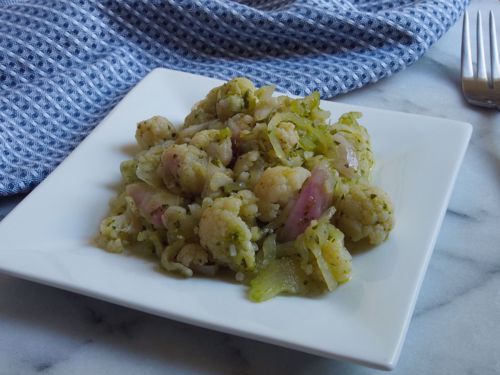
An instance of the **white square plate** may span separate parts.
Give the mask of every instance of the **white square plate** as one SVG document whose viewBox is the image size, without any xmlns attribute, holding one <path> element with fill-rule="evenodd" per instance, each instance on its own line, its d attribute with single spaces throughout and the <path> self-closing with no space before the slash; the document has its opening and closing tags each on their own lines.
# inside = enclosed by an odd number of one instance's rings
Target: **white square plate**
<svg viewBox="0 0 500 375">
<path fill-rule="evenodd" d="M 280 296 L 264 303 L 257 304 L 247 300 L 245 286 L 214 279 L 201 278 L 179 279 L 160 272 L 155 262 L 137 257 L 108 253 L 91 245 L 101 220 L 107 214 L 109 199 L 116 194 L 115 188 L 120 180 L 119 166 L 133 147 L 136 122 L 156 115 L 163 115 L 175 123 L 181 123 L 191 106 L 221 81 L 170 70 L 156 69 L 140 82 L 62 164 L 0 223 L 0 270 L 8 274 L 69 290 L 176 320 L 328 357 L 354 361 L 361 364 L 386 369 L 392 369 L 397 361 L 418 294 L 450 196 L 451 190 L 471 134 L 471 125 L 454 121 L 327 102 L 323 102 L 321 107 L 331 111 L 333 120 L 344 112 L 354 110 L 363 112 L 361 123 L 368 128 L 377 160 L 374 182 L 387 191 L 393 199 L 396 215 L 396 225 L 388 241 L 375 249 L 353 256 L 353 280 L 332 293 L 318 298 Z"/>
</svg>

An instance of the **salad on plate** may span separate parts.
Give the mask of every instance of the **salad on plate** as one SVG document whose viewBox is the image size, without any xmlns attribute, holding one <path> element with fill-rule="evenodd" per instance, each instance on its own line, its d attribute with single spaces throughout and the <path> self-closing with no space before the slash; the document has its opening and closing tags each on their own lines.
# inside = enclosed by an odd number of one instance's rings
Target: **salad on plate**
<svg viewBox="0 0 500 375">
<path fill-rule="evenodd" d="M 321 109 L 319 94 L 315 92 L 304 98 L 275 95 L 273 86 L 256 87 L 247 78 L 236 78 L 211 90 L 204 99 L 196 103 L 179 128 L 165 118 L 157 115 L 139 123 L 135 135 L 140 151 L 132 158 L 121 163 L 122 184 L 118 196 L 111 202 L 109 215 L 102 221 L 98 240 L 101 246 L 112 252 L 147 250 L 155 254 L 166 271 L 189 277 L 198 274 L 213 276 L 222 271 L 233 273 L 236 280 L 249 286 L 249 298 L 259 303 L 282 293 L 307 295 L 331 291 L 351 278 L 351 256 L 346 244 L 362 241 L 373 246 L 385 241 L 394 224 L 393 206 L 387 194 L 370 182 L 374 161 L 368 132 L 358 121 L 362 114 L 355 112 L 345 113 L 334 123 L 329 123 L 330 113 Z"/>
</svg>

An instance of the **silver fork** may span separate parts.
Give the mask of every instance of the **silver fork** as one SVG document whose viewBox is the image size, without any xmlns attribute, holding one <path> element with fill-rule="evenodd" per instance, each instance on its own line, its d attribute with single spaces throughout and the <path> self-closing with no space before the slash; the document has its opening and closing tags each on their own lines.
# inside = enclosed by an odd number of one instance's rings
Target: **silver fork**
<svg viewBox="0 0 500 375">
<path fill-rule="evenodd" d="M 490 108 L 496 108 L 500 110 L 500 66 L 498 54 L 498 47 L 496 33 L 495 19 L 492 10 L 489 14 L 489 29 L 491 72 L 489 81 L 486 68 L 483 38 L 481 13 L 478 10 L 477 17 L 477 60 L 476 64 L 477 70 L 475 74 L 472 60 L 471 47 L 469 31 L 469 20 L 468 13 L 465 12 L 463 23 L 461 66 L 462 91 L 467 101 L 472 104 Z"/>
</svg>

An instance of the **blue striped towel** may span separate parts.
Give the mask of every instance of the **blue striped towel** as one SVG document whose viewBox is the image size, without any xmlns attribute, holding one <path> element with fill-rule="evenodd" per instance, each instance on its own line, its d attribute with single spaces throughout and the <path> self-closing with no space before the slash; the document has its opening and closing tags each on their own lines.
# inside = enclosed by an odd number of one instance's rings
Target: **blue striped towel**
<svg viewBox="0 0 500 375">
<path fill-rule="evenodd" d="M 416 61 L 460 16 L 468 0 L 181 0 L 177 1 L 157 0 L 79 0 L 69 1 L 47 0 L 0 0 L 0 196 L 29 191 L 54 169 L 136 83 L 155 67 L 165 67 L 225 79 L 240 75 L 247 76 L 258 84 L 275 84 L 280 91 L 302 95 L 318 89 L 324 99 L 355 89 L 401 70 Z"/>
</svg>

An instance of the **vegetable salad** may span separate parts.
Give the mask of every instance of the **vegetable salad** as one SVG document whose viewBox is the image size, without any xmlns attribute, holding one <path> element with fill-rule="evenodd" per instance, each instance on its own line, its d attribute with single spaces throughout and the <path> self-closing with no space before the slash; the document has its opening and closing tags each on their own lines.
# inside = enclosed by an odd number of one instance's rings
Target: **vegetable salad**
<svg viewBox="0 0 500 375">
<path fill-rule="evenodd" d="M 358 122 L 361 114 L 352 112 L 343 115 L 334 123 L 329 123 L 330 113 L 321 109 L 318 92 L 300 99 L 274 95 L 274 86 L 257 88 L 247 78 L 236 78 L 210 91 L 206 97 L 195 105 L 180 128 L 176 128 L 167 118 L 156 116 L 138 124 L 135 136 L 141 151 L 132 159 L 121 163 L 122 186 L 118 195 L 111 203 L 110 215 L 101 222 L 99 243 L 112 253 L 140 247 L 155 253 L 164 270 L 188 277 L 198 274 L 214 275 L 223 270 L 229 270 L 239 282 L 249 286 L 249 298 L 254 301 L 265 301 L 281 293 L 296 294 L 315 294 L 332 290 L 351 278 L 351 256 L 345 244 L 363 241 L 375 246 L 385 240 L 393 226 L 393 208 L 388 195 L 370 182 L 374 161 L 368 133 Z"/>
</svg>

